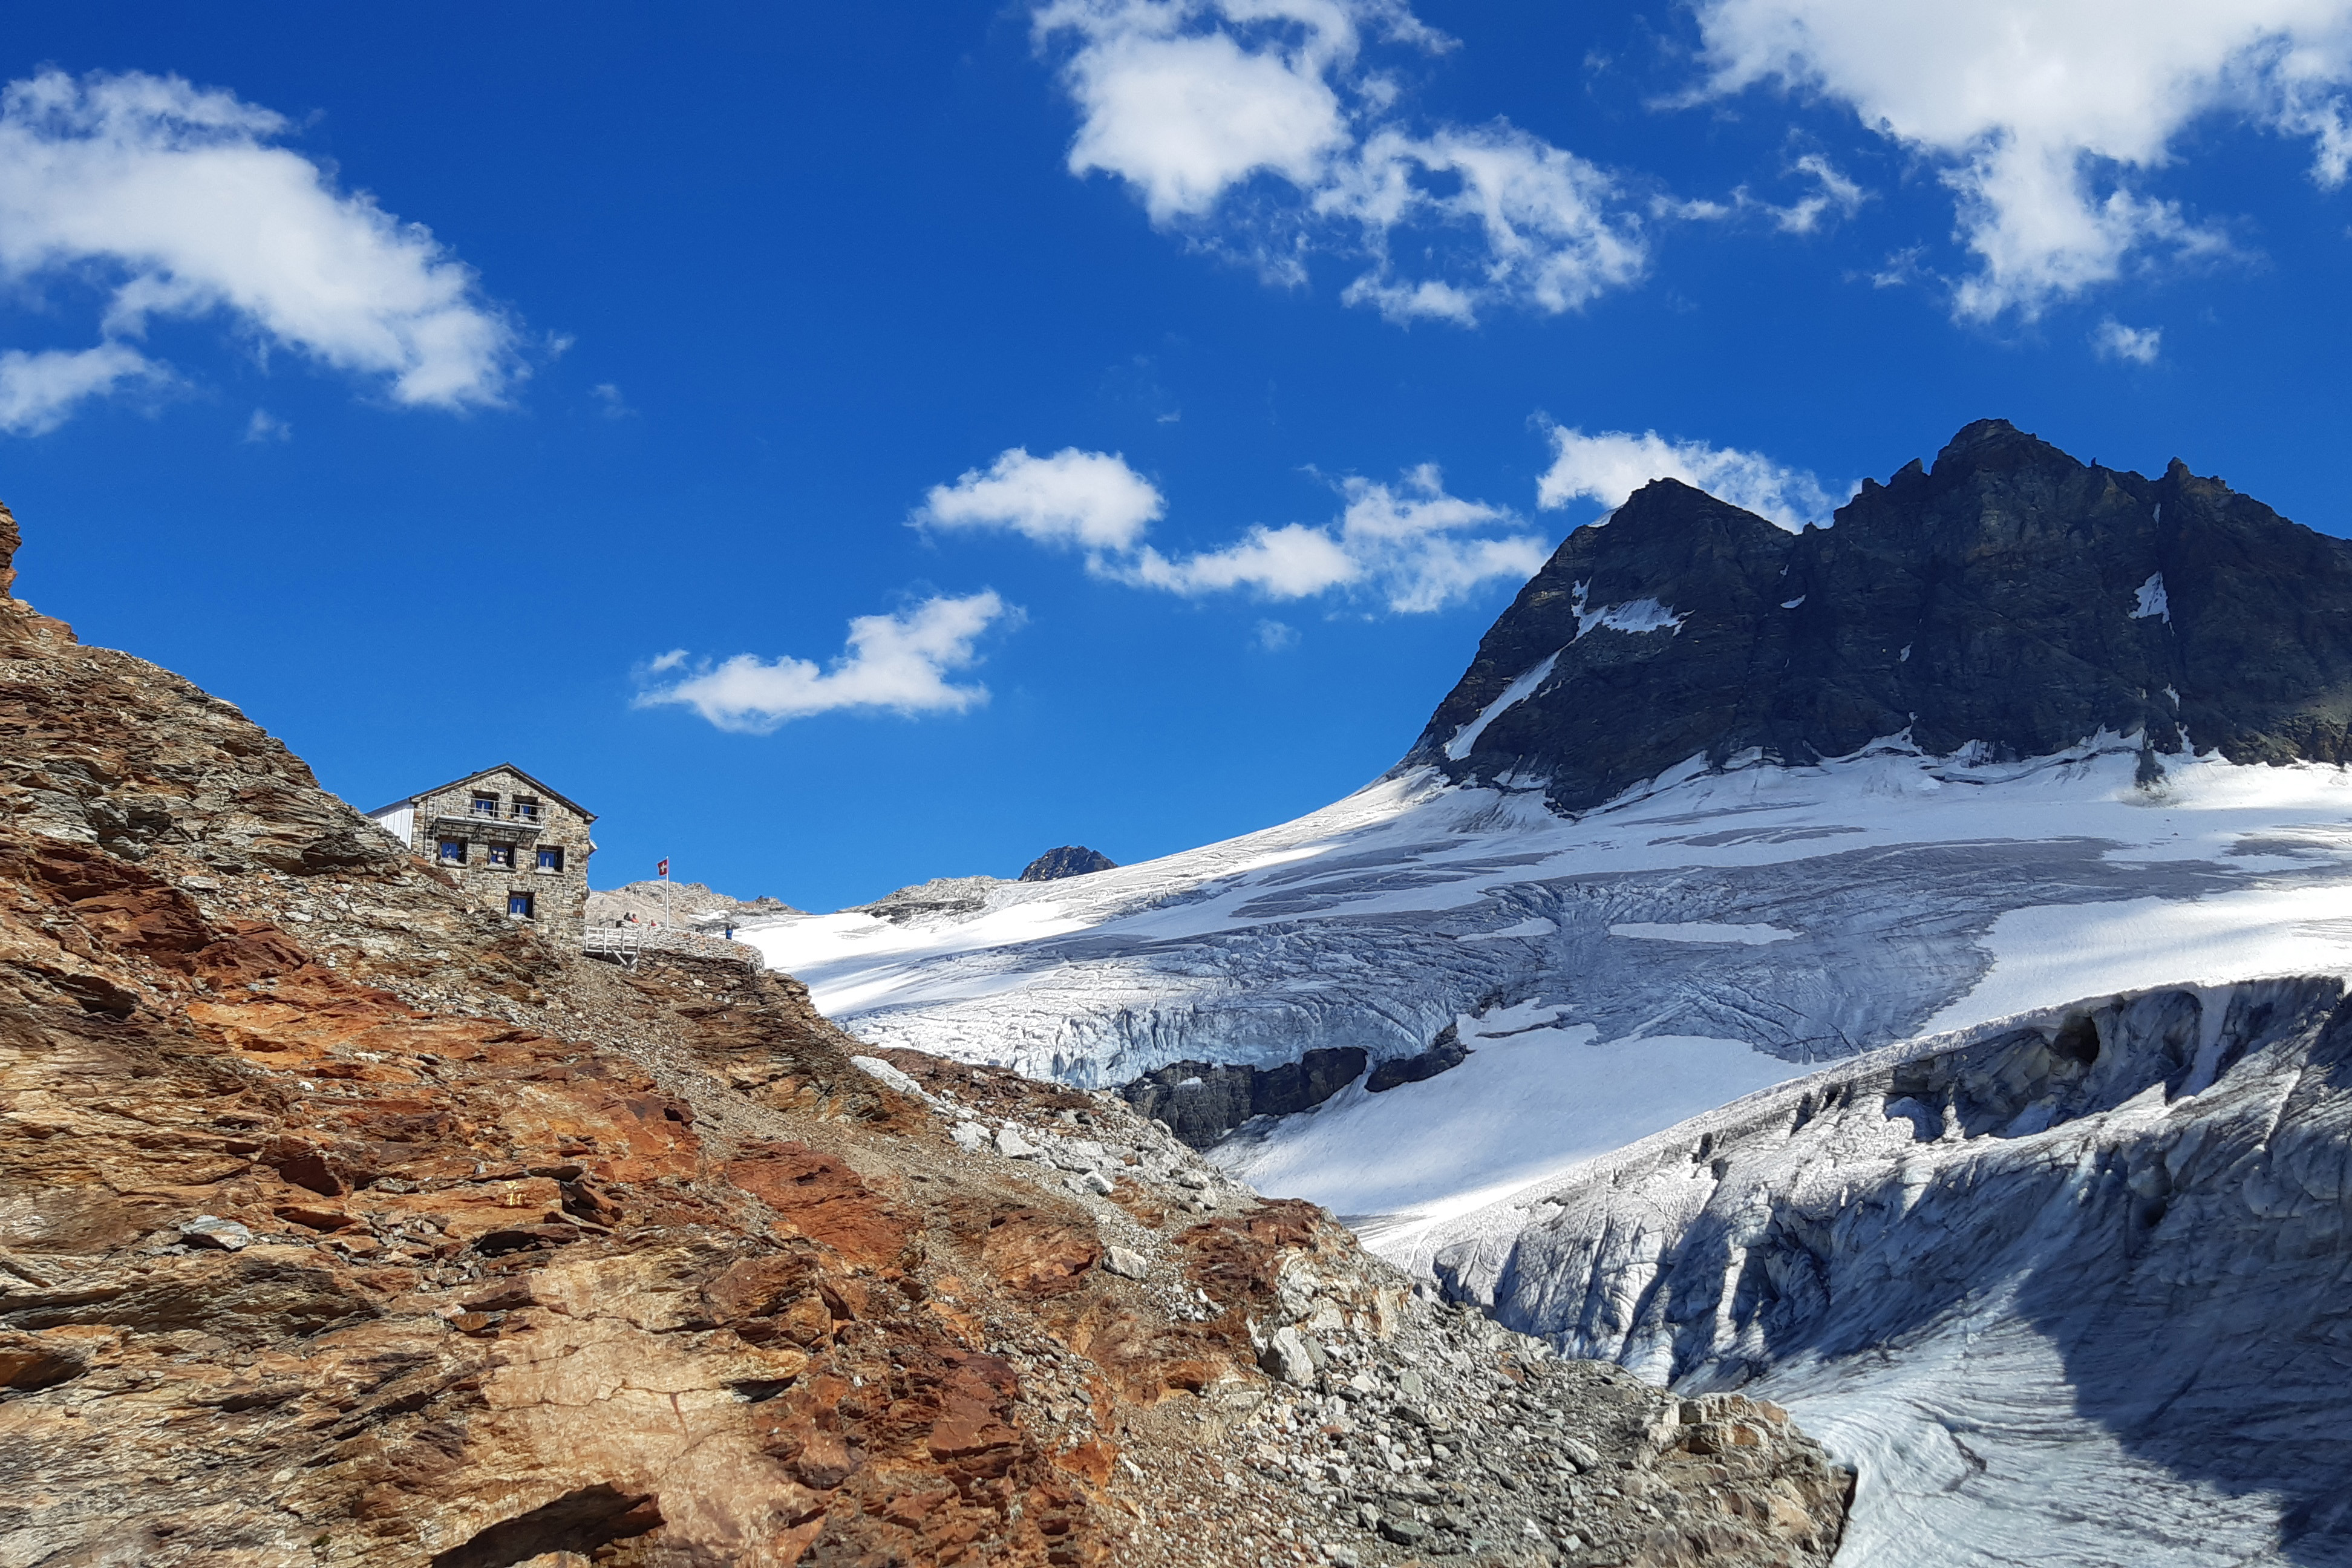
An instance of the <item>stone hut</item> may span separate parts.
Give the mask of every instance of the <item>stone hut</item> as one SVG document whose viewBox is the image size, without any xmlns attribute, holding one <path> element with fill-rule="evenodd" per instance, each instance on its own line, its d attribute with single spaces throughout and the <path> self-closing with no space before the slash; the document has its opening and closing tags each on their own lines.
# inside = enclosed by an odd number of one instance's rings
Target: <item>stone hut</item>
<svg viewBox="0 0 2352 1568">
<path fill-rule="evenodd" d="M 501 764 L 367 813 L 378 826 L 448 874 L 488 908 L 534 926 L 555 942 L 577 942 L 583 929 L 590 858 L 595 847 L 588 834 L 595 816 L 511 764 Z"/>
</svg>

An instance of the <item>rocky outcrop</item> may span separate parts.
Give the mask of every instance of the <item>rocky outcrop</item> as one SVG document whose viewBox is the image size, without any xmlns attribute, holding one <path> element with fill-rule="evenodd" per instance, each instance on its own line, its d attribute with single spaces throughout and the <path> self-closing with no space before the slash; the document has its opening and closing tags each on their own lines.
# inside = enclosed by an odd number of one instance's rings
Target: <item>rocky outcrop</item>
<svg viewBox="0 0 2352 1568">
<path fill-rule="evenodd" d="M 974 914 L 987 907 L 989 889 L 1003 885 L 1003 879 L 986 876 L 940 878 L 903 888 L 869 905 L 857 907 L 857 910 L 900 925 Z"/>
<path fill-rule="evenodd" d="M 1026 882 L 1049 881 L 1117 868 L 1117 863 L 1098 852 L 1084 847 L 1065 846 L 1045 852 L 1024 869 L 1017 880 Z"/>
<path fill-rule="evenodd" d="M 1486 635 L 1469 670 L 1436 710 L 1404 765 L 1435 764 L 1454 779 L 1540 787 L 1559 809 L 1586 811 L 1693 759 L 1717 766 L 1746 752 L 1801 765 L 1901 735 L 1933 755 L 2049 756 L 2100 731 L 2144 737 L 2150 771 L 2185 746 L 2219 750 L 2234 762 L 2352 761 L 2352 544 L 2301 527 L 2176 460 L 2158 479 L 2083 463 L 2000 420 L 1984 420 L 1961 430 L 1927 469 L 1916 461 L 1838 510 L 1832 527 L 1793 533 L 1672 479 L 1646 485 L 1605 521 L 1576 530 Z"/>
<path fill-rule="evenodd" d="M 472 902 L 323 791 L 284 746 L 185 682 L 0 598 L 0 1563 L 486 1568 L 507 1564 L 1228 1563 L 1269 1558 L 1391 1563 L 1440 1541 L 1500 1562 L 1824 1563 L 1842 1528 L 1843 1476 L 1763 1408 L 1704 1411 L 1687 1440 L 1668 1400 L 1420 1300 L 1319 1210 L 1257 1201 L 1123 1103 L 907 1053 L 865 1059 L 786 977 L 677 952 L 623 970 L 558 951 Z M 1500 1399 L 1528 1388 L 1549 1414 L 1501 1470 L 1468 1457 Z M 0 584 L 16 535 L 0 510 Z"/>
<path fill-rule="evenodd" d="M 1299 1060 L 1268 1068 L 1193 1062 L 1174 1063 L 1121 1087 L 1118 1092 L 1146 1116 L 1165 1121 L 1181 1141 L 1196 1149 L 1210 1149 L 1252 1117 L 1290 1115 L 1318 1106 L 1364 1074 L 1369 1055 L 1358 1047 L 1307 1050 Z"/>
</svg>

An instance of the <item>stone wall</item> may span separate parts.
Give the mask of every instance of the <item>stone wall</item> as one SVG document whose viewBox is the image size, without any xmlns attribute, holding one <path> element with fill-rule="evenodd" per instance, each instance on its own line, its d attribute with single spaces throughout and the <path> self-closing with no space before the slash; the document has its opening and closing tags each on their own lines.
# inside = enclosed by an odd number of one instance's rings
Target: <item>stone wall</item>
<svg viewBox="0 0 2352 1568">
<path fill-rule="evenodd" d="M 413 847 L 495 912 L 508 913 L 510 896 L 529 893 L 533 900 L 532 924 L 553 941 L 576 942 L 583 928 L 588 887 L 588 862 L 593 850 L 589 820 L 511 770 L 500 767 L 458 785 L 417 799 Z M 536 833 L 513 815 L 517 801 L 538 804 Z M 562 850 L 562 870 L 539 869 L 538 852 L 543 847 Z M 478 795 L 497 798 L 497 817 L 473 816 L 472 803 Z M 465 846 L 463 861 L 442 858 L 440 847 L 443 839 L 460 840 Z M 493 848 L 512 848 L 512 866 L 492 863 Z M 442 818 L 463 818 L 461 825 Z"/>
</svg>

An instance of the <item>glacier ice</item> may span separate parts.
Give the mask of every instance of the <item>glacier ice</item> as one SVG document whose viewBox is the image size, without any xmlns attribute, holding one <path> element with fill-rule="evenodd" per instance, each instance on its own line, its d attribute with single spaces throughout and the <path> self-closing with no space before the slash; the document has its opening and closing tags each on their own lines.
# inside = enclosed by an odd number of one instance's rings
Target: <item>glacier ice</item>
<svg viewBox="0 0 2352 1568">
<path fill-rule="evenodd" d="M 1419 1244 L 1454 1293 L 1483 1302 L 1506 1324 L 1701 1392 L 1732 1387 L 1783 1404 L 1863 1472 L 1843 1563 L 1886 1565 L 2337 1563 L 2352 1561 L 2352 1439 L 2340 1418 L 2342 1373 L 2352 1357 L 2352 1013 L 2340 975 L 2141 991 L 1984 1024 L 1867 1055 L 1742 1100 L 1438 1227 Z"/>
</svg>

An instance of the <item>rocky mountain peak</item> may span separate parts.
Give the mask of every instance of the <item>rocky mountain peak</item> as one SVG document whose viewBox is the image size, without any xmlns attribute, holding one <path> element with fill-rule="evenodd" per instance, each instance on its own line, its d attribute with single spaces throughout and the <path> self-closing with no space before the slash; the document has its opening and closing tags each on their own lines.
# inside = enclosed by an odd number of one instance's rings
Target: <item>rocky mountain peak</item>
<svg viewBox="0 0 2352 1568">
<path fill-rule="evenodd" d="M 1081 846 L 1065 846 L 1049 850 L 1032 862 L 1021 874 L 1018 879 L 1024 882 L 1055 880 L 1116 868 L 1118 864 L 1097 851 Z"/>
<path fill-rule="evenodd" d="M 2352 545 L 2300 526 L 2175 460 L 2158 480 L 2085 463 L 2003 420 L 1987 418 L 1962 428 L 1927 467 L 1913 460 L 1883 483 L 1869 479 L 1826 527 L 1792 532 L 1680 482 L 1660 479 L 1638 490 L 1611 518 L 1574 531 L 1487 634 L 1471 668 L 1433 716 L 1405 763 L 1434 763 L 1454 779 L 1540 787 L 1561 810 L 1587 810 L 1693 759 L 1717 767 L 1747 753 L 1801 766 L 1897 739 L 1934 754 L 2048 755 L 2102 731 L 2141 738 L 2152 771 L 2161 756 L 2218 748 L 2234 762 L 2352 759 Z"/>
</svg>

